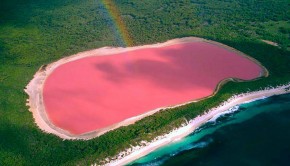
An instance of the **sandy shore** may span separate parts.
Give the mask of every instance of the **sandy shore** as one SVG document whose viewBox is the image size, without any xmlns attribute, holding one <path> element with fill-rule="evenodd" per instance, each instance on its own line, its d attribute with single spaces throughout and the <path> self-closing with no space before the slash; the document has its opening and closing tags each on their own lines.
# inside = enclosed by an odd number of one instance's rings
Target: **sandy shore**
<svg viewBox="0 0 290 166">
<path fill-rule="evenodd" d="M 50 64 L 42 66 L 39 70 L 34 76 L 34 77 L 26 87 L 25 91 L 29 96 L 27 103 L 29 109 L 33 114 L 33 116 L 38 127 L 45 132 L 54 134 L 64 139 L 83 139 L 85 140 L 94 138 L 99 136 L 109 131 L 117 128 L 121 126 L 124 126 L 132 124 L 141 119 L 145 117 L 153 114 L 164 108 L 160 108 L 153 110 L 141 115 L 127 119 L 121 122 L 107 127 L 102 129 L 87 133 L 79 135 L 74 135 L 69 132 L 58 127 L 51 123 L 46 113 L 43 100 L 43 88 L 46 78 L 59 66 L 63 64 L 83 58 L 93 56 L 102 56 L 116 54 L 124 52 L 147 48 L 155 48 L 173 45 L 179 43 L 199 42 L 201 41 L 213 44 L 226 49 L 237 53 L 251 60 L 260 65 L 262 69 L 261 76 L 268 76 L 268 71 L 256 60 L 230 47 L 217 42 L 212 41 L 200 38 L 192 37 L 185 38 L 177 39 L 170 40 L 166 42 L 149 45 L 140 46 L 125 48 L 117 48 L 105 47 L 97 49 L 79 53 L 59 60 Z M 238 81 L 233 79 L 228 79 L 220 82 L 217 87 L 215 91 L 211 96 L 215 94 L 218 90 L 221 85 L 230 80 Z M 188 104 L 183 102 L 183 104 L 172 106 L 174 107 L 165 107 L 170 108 L 177 107 L 181 105 Z M 187 103 L 195 102 L 196 101 L 191 101 Z"/>
<path fill-rule="evenodd" d="M 274 87 L 263 89 L 263 90 L 251 92 L 235 95 L 228 100 L 217 107 L 211 109 L 207 112 L 205 114 L 201 115 L 190 121 L 186 124 L 179 128 L 174 130 L 168 134 L 158 137 L 151 142 L 144 142 L 146 141 L 140 142 L 144 145 L 140 146 L 132 147 L 120 153 L 113 158 L 104 160 L 104 165 L 111 166 L 124 165 L 129 163 L 141 157 L 146 155 L 160 147 L 175 141 L 179 140 L 193 132 L 193 131 L 206 122 L 217 115 L 228 110 L 233 107 L 240 104 L 260 99 L 269 97 L 275 95 L 279 95 L 283 94 L 290 93 L 290 83 L 288 84 L 273 88 Z"/>
</svg>

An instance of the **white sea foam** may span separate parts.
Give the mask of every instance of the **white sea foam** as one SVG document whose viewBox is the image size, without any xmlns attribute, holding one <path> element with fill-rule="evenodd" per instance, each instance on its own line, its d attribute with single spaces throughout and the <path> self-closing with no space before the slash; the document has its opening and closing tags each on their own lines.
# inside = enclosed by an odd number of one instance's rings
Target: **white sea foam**
<svg viewBox="0 0 290 166">
<path fill-rule="evenodd" d="M 269 97 L 263 96 L 262 97 L 253 99 L 254 100 L 250 100 L 243 103 L 244 104 L 254 102 L 254 101 L 267 99 Z"/>
<path fill-rule="evenodd" d="M 202 148 L 206 147 L 211 143 L 213 142 L 213 139 L 210 139 L 206 141 L 199 142 L 193 145 L 191 149 L 198 148 Z"/>
<path fill-rule="evenodd" d="M 207 121 L 210 122 L 216 122 L 216 121 L 218 118 L 228 114 L 231 114 L 239 110 L 239 106 L 238 105 L 233 107 L 232 107 L 229 109 L 223 112 L 218 113 L 215 115 L 209 120 Z"/>
</svg>

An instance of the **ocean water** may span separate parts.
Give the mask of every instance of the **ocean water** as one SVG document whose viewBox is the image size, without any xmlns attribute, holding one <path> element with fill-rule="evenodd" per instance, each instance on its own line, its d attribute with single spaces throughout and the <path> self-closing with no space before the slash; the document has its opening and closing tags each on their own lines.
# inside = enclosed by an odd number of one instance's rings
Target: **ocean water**
<svg viewBox="0 0 290 166">
<path fill-rule="evenodd" d="M 192 165 L 197 166 L 269 166 L 290 166 L 290 94 L 286 94 L 258 100 L 248 103 L 242 104 L 231 109 L 225 114 L 215 117 L 185 138 L 160 148 L 141 158 L 128 165 L 157 166 L 161 165 L 170 166 L 188 166 Z"/>
</svg>

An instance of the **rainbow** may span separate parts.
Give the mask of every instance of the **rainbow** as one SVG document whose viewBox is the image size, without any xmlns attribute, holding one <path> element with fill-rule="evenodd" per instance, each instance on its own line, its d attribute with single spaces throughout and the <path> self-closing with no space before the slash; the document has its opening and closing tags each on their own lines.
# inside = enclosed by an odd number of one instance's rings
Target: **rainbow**
<svg viewBox="0 0 290 166">
<path fill-rule="evenodd" d="M 104 6 L 110 16 L 110 17 L 112 20 L 116 30 L 122 40 L 124 45 L 127 46 L 133 46 L 133 40 L 132 40 L 124 22 L 118 9 L 114 2 L 111 0 L 101 0 L 101 2 Z"/>
</svg>

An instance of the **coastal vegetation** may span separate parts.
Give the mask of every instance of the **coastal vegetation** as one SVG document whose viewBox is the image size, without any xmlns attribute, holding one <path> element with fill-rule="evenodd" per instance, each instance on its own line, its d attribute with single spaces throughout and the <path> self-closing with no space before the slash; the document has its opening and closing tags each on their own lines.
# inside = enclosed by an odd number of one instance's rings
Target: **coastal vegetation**
<svg viewBox="0 0 290 166">
<path fill-rule="evenodd" d="M 63 140 L 53 135 L 42 132 L 35 124 L 31 114 L 25 105 L 27 97 L 23 90 L 35 73 L 42 65 L 47 64 L 69 55 L 94 48 L 106 46 L 124 46 L 118 33 L 118 29 L 114 24 L 101 1 L 91 0 L 78 1 L 74 0 L 53 0 L 49 1 L 41 0 L 2 0 L 0 7 L 0 137 L 0 165 L 86 165 L 99 162 L 109 156 L 113 156 L 132 145 L 136 145 L 142 140 L 151 140 L 157 136 L 166 133 L 220 103 L 235 94 L 290 82 L 289 26 L 290 24 L 289 1 L 285 0 L 274 1 L 270 0 L 261 1 L 255 0 L 182 0 L 178 1 L 172 0 L 157 1 L 153 0 L 139 1 L 132 1 L 128 0 L 114 1 L 123 19 L 134 45 L 138 45 L 162 42 L 170 39 L 189 36 L 197 36 L 217 41 L 237 49 L 261 62 L 269 71 L 269 77 L 247 82 L 229 82 L 223 86 L 215 96 L 202 101 L 171 109 L 163 110 L 151 116 L 145 118 L 132 125 L 120 128 L 94 139 L 86 141 L 74 140 L 76 141 Z M 278 43 L 279 47 L 272 46 L 262 42 L 261 39 L 272 41 Z"/>
</svg>

